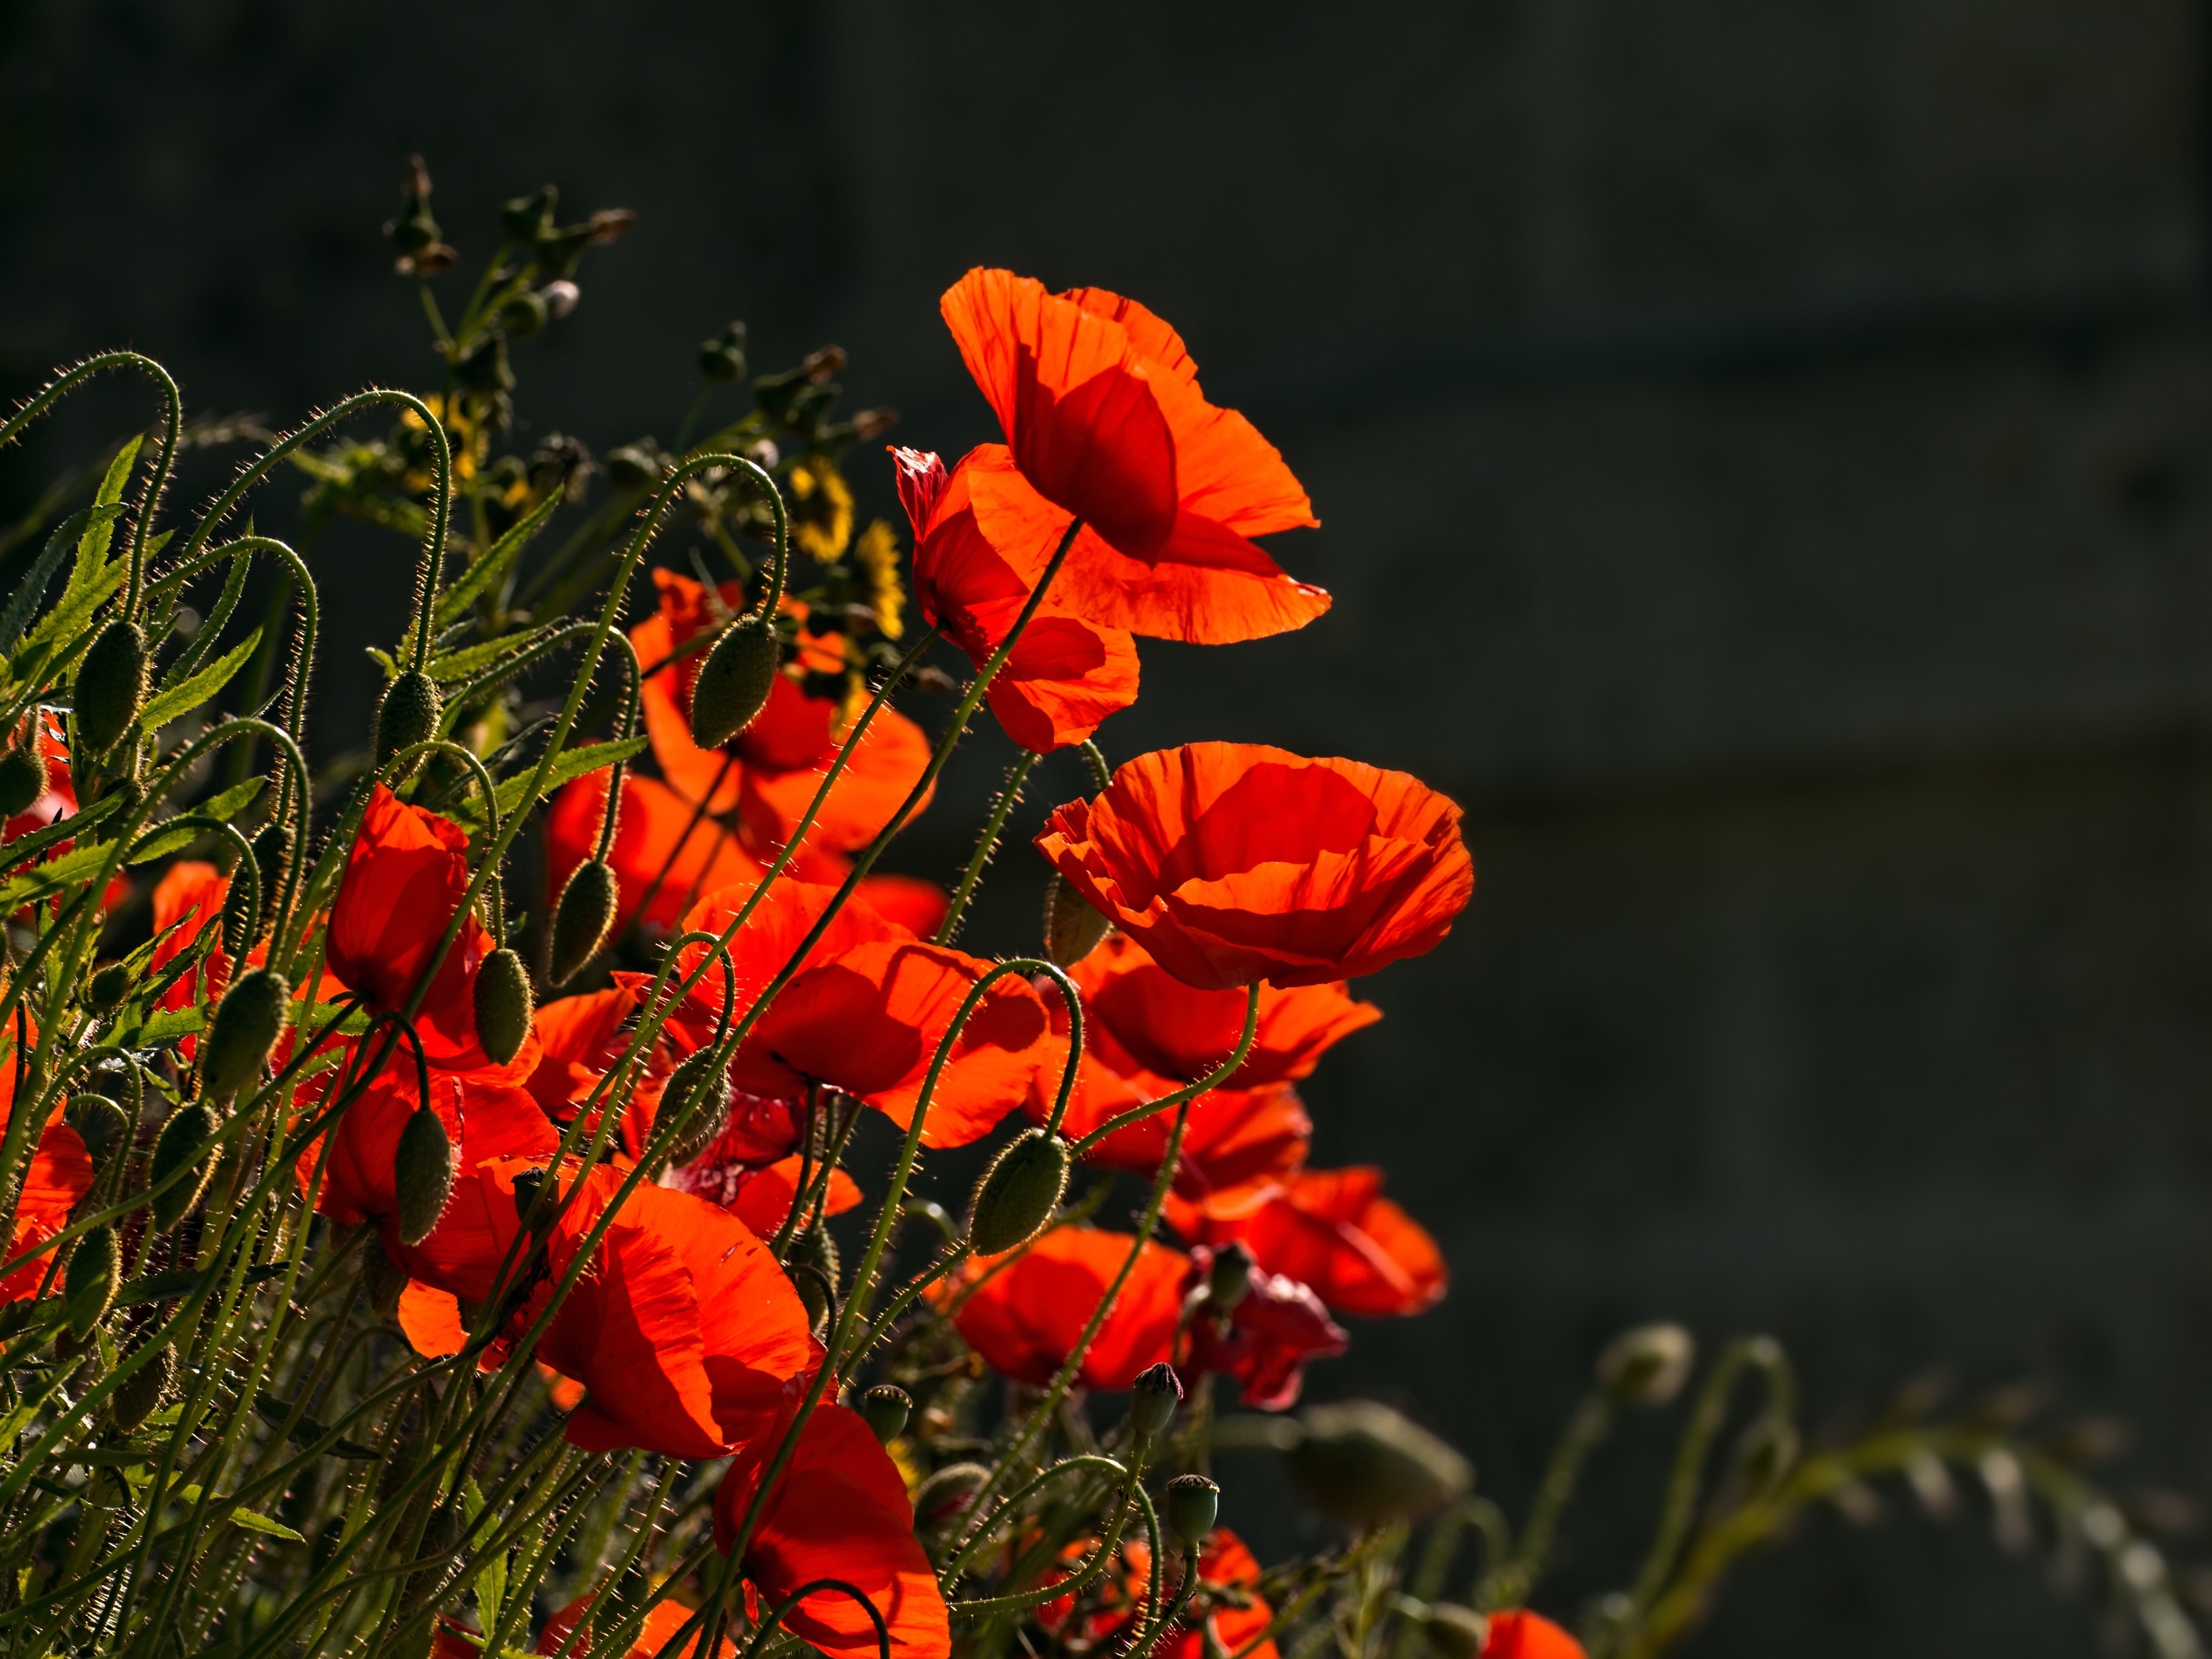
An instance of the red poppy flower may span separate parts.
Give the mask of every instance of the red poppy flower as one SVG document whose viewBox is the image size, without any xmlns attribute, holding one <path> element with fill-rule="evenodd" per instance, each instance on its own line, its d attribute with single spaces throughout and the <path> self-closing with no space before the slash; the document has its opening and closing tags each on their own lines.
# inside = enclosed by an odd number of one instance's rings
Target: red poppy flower
<svg viewBox="0 0 2212 1659">
<path fill-rule="evenodd" d="M 156 884 L 152 896 L 153 927 L 156 942 L 149 961 L 149 974 L 155 976 L 192 946 L 207 928 L 217 922 L 230 883 L 212 864 L 198 860 L 177 860 Z M 211 945 L 201 966 L 182 975 L 161 995 L 160 1006 L 173 1010 L 216 1005 L 228 984 L 233 966 L 228 956 L 218 943 Z M 188 1035 L 179 1045 L 188 1059 L 196 1053 L 196 1039 Z M 266 955 L 257 947 L 256 957 Z"/>
<path fill-rule="evenodd" d="M 667 783 L 690 807 L 705 801 L 713 813 L 736 812 L 754 852 L 786 845 L 842 744 L 851 714 L 842 699 L 809 696 L 788 672 L 778 675 L 767 704 L 755 721 L 720 751 L 703 750 L 690 740 L 690 696 L 703 653 L 675 657 L 676 651 L 743 606 L 735 584 L 722 585 L 720 613 L 709 605 L 703 586 L 672 572 L 655 570 L 660 610 L 630 630 L 633 645 L 649 672 L 642 688 L 642 709 L 653 753 Z M 902 805 L 927 768 L 932 745 L 913 721 L 886 707 L 876 715 L 817 816 L 808 839 L 811 848 L 848 851 L 871 841 Z M 841 672 L 845 665 L 840 644 L 801 630 L 796 668 Z M 786 607 L 803 617 L 805 607 L 792 600 Z"/>
<path fill-rule="evenodd" d="M 1121 767 L 1097 799 L 1060 806 L 1036 842 L 1070 883 L 1176 977 L 1197 988 L 1221 989 L 1267 980 L 1279 987 L 1314 986 L 1358 975 L 1435 947 L 1473 895 L 1474 866 L 1461 838 L 1459 808 L 1409 776 L 1341 759 L 1311 760 L 1267 746 L 1208 742 L 1146 755 Z"/>
<path fill-rule="evenodd" d="M 374 785 L 326 929 L 326 963 L 331 975 L 378 1012 L 404 1010 L 436 949 L 469 884 L 465 833 L 458 823 L 400 801 L 386 787 Z M 489 1071 L 516 1083 L 530 1076 L 539 1057 L 532 1037 L 507 1066 L 495 1067 L 475 1036 L 472 989 L 477 966 L 493 947 L 491 935 L 471 913 L 439 969 L 413 1021 L 431 1065 L 460 1072 Z"/>
<path fill-rule="evenodd" d="M 933 1569 L 914 1533 L 913 1511 L 898 1469 L 856 1413 L 825 1399 L 808 1419 L 746 1551 L 743 1571 L 768 1610 L 812 1580 L 842 1579 L 867 1597 L 886 1625 L 896 1659 L 943 1659 L 950 1651 L 948 1618 Z M 783 1627 L 827 1656 L 872 1659 L 878 1651 L 873 1623 L 864 1610 L 842 1591 L 820 1591 L 805 1597 L 787 1618 Z M 734 1540 L 781 1435 L 765 1434 L 745 1446 L 730 1467 L 715 1497 L 716 1540 L 726 1551 Z M 796 1413 L 793 1400 L 786 1406 L 785 1424 Z"/>
<path fill-rule="evenodd" d="M 1208 405 L 1198 386 L 1195 366 L 1176 331 L 1138 303 L 1094 288 L 1050 295 L 1039 283 L 1002 270 L 974 269 L 943 296 L 941 310 L 971 374 L 994 408 L 1024 478 L 1051 505 L 1086 522 L 1054 590 L 1072 611 L 1101 624 L 1189 642 L 1224 644 L 1302 627 L 1329 606 L 1326 592 L 1293 580 L 1249 538 L 1317 523 L 1304 492 L 1279 455 L 1240 414 Z"/>
<path fill-rule="evenodd" d="M 913 524 L 915 589 L 924 615 L 980 668 L 1005 641 L 1040 577 L 1058 538 L 1051 520 L 1066 520 L 1026 486 L 1002 446 L 983 446 L 965 456 L 948 478 L 940 458 L 909 449 L 896 448 L 900 495 Z M 993 713 L 1015 743 L 1042 754 L 1087 738 L 1108 716 L 1135 702 L 1139 662 L 1128 630 L 1101 627 L 1074 614 L 1048 592 L 986 694 Z"/>
<path fill-rule="evenodd" d="M 1237 1380 L 1244 1405 L 1257 1410 L 1281 1411 L 1295 1404 L 1301 1390 L 1304 1366 L 1310 1360 L 1343 1354 L 1349 1344 L 1348 1334 L 1330 1318 L 1322 1301 L 1310 1285 L 1256 1268 L 1250 1273 L 1248 1291 L 1223 1322 L 1203 1312 L 1191 1322 L 1185 1359 L 1190 1371 L 1225 1373 Z M 1194 1250 L 1186 1296 L 1207 1282 L 1216 1252 L 1201 1245 Z"/>
<path fill-rule="evenodd" d="M 636 1640 L 624 1650 L 623 1659 L 655 1659 L 690 1620 L 694 1610 L 672 1601 L 663 1601 L 647 1613 Z M 538 1655 L 559 1654 L 576 1625 L 583 1620 L 595 1598 L 587 1593 L 552 1614 L 532 1650 Z M 589 1632 L 568 1650 L 572 1659 L 587 1659 L 598 1651 Z M 716 1651 L 721 1659 L 735 1659 L 739 1650 L 726 1638 L 720 1639 Z M 483 1659 L 479 1650 L 465 1644 L 466 1659 Z M 680 1652 L 688 1659 L 693 1647 L 688 1641 Z M 457 1651 L 451 1659 L 464 1659 L 464 1654 Z"/>
<path fill-rule="evenodd" d="M 949 908 L 949 896 L 942 887 L 927 879 L 900 874 L 872 874 L 863 877 L 854 893 L 855 900 L 920 938 L 929 939 L 944 921 Z M 823 878 L 806 876 L 804 872 L 793 872 L 803 878 L 820 880 Z"/>
<path fill-rule="evenodd" d="M 992 964 L 949 948 L 930 945 L 866 907 L 847 905 L 739 1047 L 730 1073 L 738 1089 L 770 1098 L 803 1097 L 811 1084 L 827 1085 L 862 1100 L 904 1125 L 909 1121 L 927 1066 L 964 999 Z M 981 1137 L 1026 1097 L 1050 1033 L 1044 1009 L 1028 983 L 1010 976 L 998 981 L 963 1028 L 932 1100 L 922 1141 L 931 1146 L 963 1145 Z M 835 898 L 834 890 L 784 878 L 774 885 L 730 946 L 736 969 L 735 1007 L 741 1018 Z M 725 932 L 754 890 L 742 884 L 710 896 L 684 921 L 687 930 Z M 720 1006 L 724 971 L 718 963 L 703 975 L 678 1016 L 697 1034 L 710 1030 Z M 704 945 L 690 945 L 681 954 L 686 974 L 707 957 Z"/>
<path fill-rule="evenodd" d="M 1525 1608 L 1492 1613 L 1480 1659 L 1585 1659 L 1584 1649 L 1574 1638 L 1559 1626 Z"/>
<path fill-rule="evenodd" d="M 1189 1205 L 1170 1197 L 1168 1212 L 1171 1224 L 1193 1242 L 1215 1245 L 1238 1239 L 1249 1247 L 1262 1267 L 1310 1285 L 1330 1309 L 1362 1317 L 1412 1314 L 1435 1304 L 1448 1286 L 1449 1272 L 1433 1238 L 1397 1205 L 1382 1196 L 1382 1170 L 1368 1166 L 1300 1174 Z"/>
<path fill-rule="evenodd" d="M 7 1254 L 10 1260 L 51 1240 L 67 1224 L 71 1210 L 89 1191 L 95 1174 L 89 1155 L 76 1131 L 64 1121 L 58 1103 L 41 1131 L 24 1177 Z M 41 1255 L 0 1279 L 0 1304 L 36 1295 L 53 1264 Z M 3 1133 L 14 1103 L 18 1057 L 12 1050 L 0 1064 L 0 1133 Z M 52 1293 L 59 1293 L 61 1281 L 57 1274 Z"/>
<path fill-rule="evenodd" d="M 1134 1236 L 1079 1227 L 1056 1228 L 1009 1256 L 970 1260 L 929 1292 L 940 1307 L 951 1306 L 960 1334 L 997 1371 L 1012 1380 L 1042 1387 L 1057 1373 L 1134 1245 Z M 1138 1373 L 1171 1357 L 1190 1262 L 1182 1252 L 1148 1241 L 1080 1365 L 1078 1382 L 1089 1389 L 1126 1389 Z"/>
</svg>

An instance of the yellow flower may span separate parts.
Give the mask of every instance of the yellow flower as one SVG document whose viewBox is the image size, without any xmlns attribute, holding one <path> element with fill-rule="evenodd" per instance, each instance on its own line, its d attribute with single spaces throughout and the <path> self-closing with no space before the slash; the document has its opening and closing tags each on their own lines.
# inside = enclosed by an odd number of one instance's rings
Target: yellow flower
<svg viewBox="0 0 2212 1659">
<path fill-rule="evenodd" d="M 881 519 L 872 520 L 860 535 L 854 548 L 854 556 L 867 578 L 869 587 L 868 603 L 875 616 L 878 630 L 887 639 L 897 640 L 903 633 L 902 609 L 905 597 L 899 574 L 897 538 L 890 526 Z"/>
<path fill-rule="evenodd" d="M 792 537 L 800 550 L 822 564 L 832 563 L 844 553 L 852 536 L 853 499 L 848 487 L 831 461 L 809 456 L 794 464 L 787 481 L 793 499 Z"/>
</svg>

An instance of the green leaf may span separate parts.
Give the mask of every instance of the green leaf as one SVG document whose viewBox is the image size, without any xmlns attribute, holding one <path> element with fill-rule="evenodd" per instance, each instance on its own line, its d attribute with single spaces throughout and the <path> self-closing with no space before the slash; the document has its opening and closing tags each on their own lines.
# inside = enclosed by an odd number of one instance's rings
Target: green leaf
<svg viewBox="0 0 2212 1659">
<path fill-rule="evenodd" d="M 145 704 L 140 716 L 140 729 L 149 732 L 210 700 L 248 659 L 259 644 L 262 630 L 258 627 L 240 646 L 173 687 L 166 685 Z"/>
<path fill-rule="evenodd" d="M 458 621 L 527 546 L 562 501 L 560 491 L 555 490 L 526 514 L 479 557 L 437 599 L 434 611 L 434 624 L 441 629 Z"/>
<path fill-rule="evenodd" d="M 0 915 L 6 915 L 80 884 L 102 863 L 107 850 L 104 844 L 74 848 L 70 852 L 21 872 L 0 884 Z"/>
<path fill-rule="evenodd" d="M 457 684 L 474 678 L 478 672 L 496 664 L 500 659 L 537 642 L 533 634 L 520 632 L 431 657 L 425 670 L 441 685 Z"/>
<path fill-rule="evenodd" d="M 95 511 L 80 536 L 77 547 L 78 556 L 62 602 L 66 605 L 104 571 L 123 493 L 142 445 L 143 436 L 135 436 L 122 446 L 108 468 L 95 497 L 95 508 L 115 509 L 103 514 Z"/>
<path fill-rule="evenodd" d="M 306 1541 L 303 1534 L 269 1517 L 247 1510 L 234 1509 L 228 1513 L 229 1522 L 241 1528 L 296 1542 Z M 172 1489 L 172 1496 L 186 1504 L 198 1503 L 204 1491 L 198 1485 L 188 1484 Z M 216 1501 L 220 1503 L 226 1501 L 219 1498 Z"/>
<path fill-rule="evenodd" d="M 122 805 L 123 798 L 118 793 L 102 797 L 79 811 L 7 844 L 0 857 L 0 869 L 16 869 L 57 842 L 72 838 L 104 819 Z"/>
<path fill-rule="evenodd" d="M 87 509 L 70 516 L 57 528 L 0 616 L 0 650 L 11 650 L 34 612 L 52 575 L 69 550 L 70 540 L 81 532 L 92 514 L 100 513 L 112 519 L 122 511 L 119 506 Z"/>
<path fill-rule="evenodd" d="M 640 753 L 648 740 L 641 736 L 631 739 L 590 744 L 562 751 L 547 775 L 545 787 L 549 793 L 564 783 Z M 502 821 L 520 807 L 533 769 L 501 782 L 495 793 Z M 481 797 L 471 793 L 471 803 L 479 803 Z"/>
<path fill-rule="evenodd" d="M 492 1553 L 475 1575 L 473 1583 L 478 1603 L 479 1623 L 487 1629 L 496 1628 L 506 1592 L 507 1555 L 504 1550 Z M 484 1508 L 484 1500 L 477 1481 L 472 1476 L 465 1484 L 461 1492 L 465 1521 L 473 1526 Z"/>
<path fill-rule="evenodd" d="M 204 1012 L 197 1006 L 178 1009 L 158 1009 L 150 1011 L 140 1024 L 117 1033 L 114 1040 L 119 1047 L 135 1049 L 156 1048 L 169 1046 L 185 1036 L 198 1034 L 204 1026 Z"/>
<path fill-rule="evenodd" d="M 152 861 L 187 848 L 202 838 L 216 833 L 202 824 L 187 823 L 167 831 L 158 823 L 142 832 L 143 842 L 131 851 L 126 861 L 134 866 Z M 256 799 L 265 780 L 255 776 L 179 815 L 225 820 L 234 818 Z"/>
</svg>

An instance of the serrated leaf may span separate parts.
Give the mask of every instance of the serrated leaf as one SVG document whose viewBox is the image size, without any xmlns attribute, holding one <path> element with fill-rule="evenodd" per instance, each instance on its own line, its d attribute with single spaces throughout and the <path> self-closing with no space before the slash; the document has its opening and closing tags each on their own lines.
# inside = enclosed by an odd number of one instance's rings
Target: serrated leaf
<svg viewBox="0 0 2212 1659">
<path fill-rule="evenodd" d="M 535 634 L 519 632 L 430 658 L 424 671 L 441 686 L 466 681 L 505 658 L 538 641 Z"/>
<path fill-rule="evenodd" d="M 104 572 L 122 496 L 143 442 L 143 434 L 124 442 L 109 466 L 95 497 L 95 508 L 116 508 L 105 514 L 95 513 L 79 536 L 77 556 L 61 603 L 66 605 Z"/>
<path fill-rule="evenodd" d="M 0 854 L 0 869 L 15 869 L 60 841 L 73 839 L 77 834 L 101 821 L 123 805 L 121 795 L 107 795 L 76 812 L 7 844 Z"/>
<path fill-rule="evenodd" d="M 171 1045 L 185 1036 L 197 1034 L 204 1029 L 205 1015 L 201 1006 L 189 1006 L 181 1009 L 153 1009 L 139 1024 L 116 1035 L 115 1041 L 119 1047 L 133 1049 L 154 1049 Z"/>
<path fill-rule="evenodd" d="M 648 740 L 641 736 L 634 738 L 597 744 L 564 750 L 556 758 L 548 774 L 545 787 L 548 793 L 573 780 L 640 753 Z M 520 806 L 533 769 L 501 782 L 495 793 L 502 820 Z M 472 794 L 471 802 L 481 799 Z"/>
<path fill-rule="evenodd" d="M 383 670 L 387 681 L 397 678 L 401 670 L 396 659 L 380 648 L 373 646 L 365 647 L 366 652 Z"/>
<path fill-rule="evenodd" d="M 469 608 L 514 561 L 548 520 L 562 499 L 557 490 L 551 493 L 502 535 L 438 598 L 434 611 L 434 623 L 441 628 L 459 620 Z"/>
<path fill-rule="evenodd" d="M 240 646 L 177 685 L 167 686 L 149 700 L 140 714 L 140 730 L 150 732 L 203 704 L 217 694 L 258 647 L 263 631 L 258 627 Z"/>
<path fill-rule="evenodd" d="M 0 915 L 7 915 L 81 884 L 104 860 L 107 848 L 102 845 L 74 848 L 69 852 L 0 883 Z"/>
<path fill-rule="evenodd" d="M 119 505 L 85 509 L 65 519 L 51 537 L 9 600 L 4 613 L 0 613 L 0 650 L 12 651 L 31 618 L 53 574 L 92 514 L 104 514 L 111 520 L 123 510 Z"/>
<path fill-rule="evenodd" d="M 257 799 L 266 781 L 264 777 L 255 776 L 189 808 L 189 811 L 194 814 L 227 821 L 234 818 Z"/>
</svg>

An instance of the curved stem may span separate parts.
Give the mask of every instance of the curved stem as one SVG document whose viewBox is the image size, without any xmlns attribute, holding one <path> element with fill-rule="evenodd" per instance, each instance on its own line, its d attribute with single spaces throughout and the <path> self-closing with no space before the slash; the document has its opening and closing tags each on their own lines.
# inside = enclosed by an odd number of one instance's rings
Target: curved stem
<svg viewBox="0 0 2212 1659">
<path fill-rule="evenodd" d="M 1260 985 L 1256 982 L 1248 988 L 1248 1006 L 1243 1030 L 1231 1060 L 1206 1077 L 1168 1095 L 1127 1110 L 1109 1119 L 1073 1144 L 1071 1154 L 1079 1158 L 1117 1131 L 1169 1109 L 1178 1107 L 1224 1084 L 1242 1064 L 1255 1039 L 1258 1016 Z"/>
</svg>

